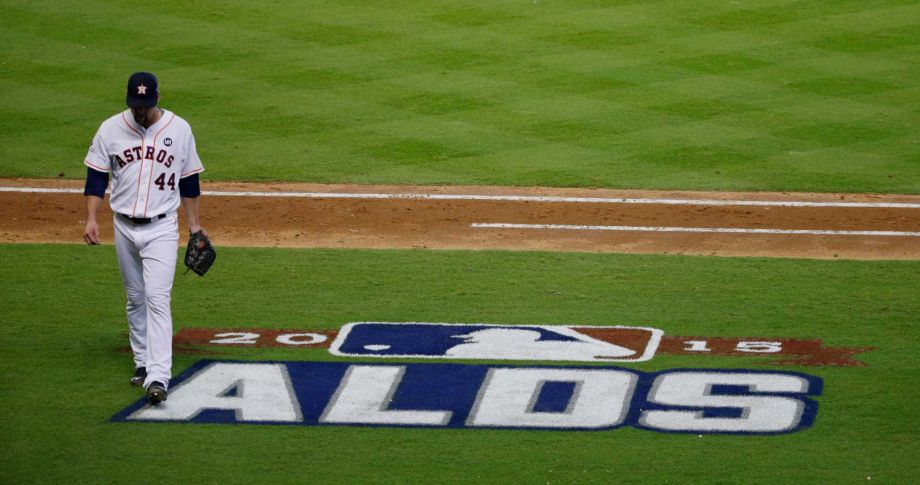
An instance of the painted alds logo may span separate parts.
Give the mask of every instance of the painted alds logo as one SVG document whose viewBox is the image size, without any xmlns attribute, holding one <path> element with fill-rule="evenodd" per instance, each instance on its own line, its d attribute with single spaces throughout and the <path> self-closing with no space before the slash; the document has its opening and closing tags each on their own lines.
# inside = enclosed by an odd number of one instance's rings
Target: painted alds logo
<svg viewBox="0 0 920 485">
<path fill-rule="evenodd" d="M 813 425 L 818 407 L 812 398 L 822 394 L 822 379 L 802 373 L 715 369 L 675 369 L 650 373 L 614 367 L 517 367 L 450 364 L 380 364 L 333 362 L 275 362 L 255 363 L 202 361 L 174 381 L 169 400 L 154 407 L 141 400 L 114 416 L 114 421 L 164 421 L 275 424 L 591 430 L 613 429 L 625 426 L 661 432 L 771 434 L 795 432 Z M 369 359 L 398 358 L 607 362 L 643 362 L 658 354 L 772 356 L 772 363 L 819 365 L 863 365 L 851 357 L 869 348 L 826 348 L 817 340 L 762 338 L 709 338 L 664 336 L 660 329 L 641 327 L 358 322 L 344 325 L 340 330 L 182 329 L 175 338 L 176 351 L 201 352 L 201 347 L 275 347 L 328 349 L 333 355 Z"/>
<path fill-rule="evenodd" d="M 141 400 L 114 416 L 112 421 L 175 421 L 201 423 L 240 423 L 334 425 L 581 430 L 604 430 L 627 426 L 659 432 L 771 434 L 795 432 L 813 425 L 819 405 L 810 398 L 822 394 L 822 379 L 802 373 L 707 369 L 676 369 L 652 373 L 609 367 L 508 367 L 450 364 L 369 365 L 334 362 L 229 362 L 201 361 L 175 380 L 168 400 L 154 407 Z"/>
</svg>

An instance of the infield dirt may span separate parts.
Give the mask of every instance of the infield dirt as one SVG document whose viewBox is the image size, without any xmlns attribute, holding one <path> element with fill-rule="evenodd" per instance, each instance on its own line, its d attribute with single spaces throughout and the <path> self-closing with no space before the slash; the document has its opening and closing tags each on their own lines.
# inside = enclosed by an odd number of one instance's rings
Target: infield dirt
<svg viewBox="0 0 920 485">
<path fill-rule="evenodd" d="M 426 186 L 396 186 L 228 183 L 208 182 L 201 187 L 206 193 L 201 202 L 202 220 L 217 246 L 282 247 L 480 249 L 645 253 L 816 258 L 920 260 L 920 236 L 652 232 L 587 230 L 478 228 L 472 224 L 489 223 L 751 229 L 920 232 L 920 196 L 876 194 L 746 193 L 641 191 L 553 188 Z M 85 219 L 83 196 L 78 192 L 61 193 L 0 191 L 0 242 L 59 243 L 81 243 Z M 446 200 L 417 197 L 388 198 L 324 196 L 321 194 L 430 194 L 621 199 L 680 199 L 698 201 L 679 204 L 512 200 L 458 198 Z M 703 201 L 729 201 L 863 202 L 911 204 L 915 207 L 847 207 L 716 205 Z M 82 189 L 82 180 L 0 179 L 0 187 L 68 189 Z M 104 243 L 112 244 L 112 214 L 105 203 L 99 217 Z M 302 193 L 295 197 L 211 195 L 206 192 Z"/>
</svg>

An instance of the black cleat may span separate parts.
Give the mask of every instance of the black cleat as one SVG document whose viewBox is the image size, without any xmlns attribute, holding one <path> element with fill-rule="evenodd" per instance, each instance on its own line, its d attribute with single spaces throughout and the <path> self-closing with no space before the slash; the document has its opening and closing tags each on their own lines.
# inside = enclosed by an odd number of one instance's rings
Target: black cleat
<svg viewBox="0 0 920 485">
<path fill-rule="evenodd" d="M 139 387 L 142 386 L 146 378 L 147 373 L 145 367 L 136 368 L 134 375 L 130 380 L 130 385 Z"/>
<path fill-rule="evenodd" d="M 161 383 L 157 381 L 153 381 L 147 388 L 146 393 L 147 398 L 150 403 L 155 405 L 167 400 L 167 392 L 165 386 Z"/>
</svg>

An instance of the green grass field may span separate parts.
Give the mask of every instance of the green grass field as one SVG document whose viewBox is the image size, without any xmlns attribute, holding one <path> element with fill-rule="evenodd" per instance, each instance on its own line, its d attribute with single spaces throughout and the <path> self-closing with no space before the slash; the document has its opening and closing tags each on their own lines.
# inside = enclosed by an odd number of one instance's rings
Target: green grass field
<svg viewBox="0 0 920 485">
<path fill-rule="evenodd" d="M 826 380 L 817 421 L 811 429 L 789 435 L 759 437 L 670 435 L 632 429 L 592 432 L 420 429 L 116 423 L 106 421 L 141 394 L 126 383 L 132 369 L 125 345 L 122 299 L 112 247 L 1 245 L 0 259 L 3 281 L 0 393 L 8 410 L 0 424 L 0 464 L 9 483 L 78 481 L 278 482 L 595 482 L 660 483 L 671 480 L 743 483 L 842 483 L 871 480 L 886 483 L 906 483 L 916 476 L 916 373 L 912 358 L 916 348 L 920 263 L 912 263 L 491 252 L 224 249 L 221 262 L 206 278 L 178 277 L 173 305 L 177 326 L 335 329 L 347 322 L 372 319 L 533 324 L 615 324 L 656 326 L 673 335 L 774 336 L 824 339 L 827 345 L 870 345 L 878 348 L 860 357 L 870 367 L 783 367 L 816 375 Z M 661 357 L 635 367 L 646 371 L 683 367 L 742 367 L 767 369 L 762 358 Z M 247 360 L 330 360 L 325 350 L 239 349 L 215 357 Z M 176 367 L 181 370 L 205 356 L 177 355 Z"/>
<path fill-rule="evenodd" d="M 617 1 L 311 2 L 68 2 L 0 0 L 0 177 L 83 178 L 82 159 L 99 123 L 123 107 L 125 81 L 133 70 L 151 70 L 160 76 L 163 104 L 191 122 L 206 169 L 205 180 L 271 180 L 344 183 L 451 184 L 769 191 L 920 193 L 920 2 L 890 0 Z M 131 372 L 121 286 L 112 246 L 0 244 L 0 474 L 4 483 L 305 483 L 863 483 L 912 483 L 919 474 L 917 388 L 919 263 L 498 252 L 225 249 L 208 277 L 177 276 L 173 302 L 176 327 L 335 329 L 354 320 L 653 326 L 671 335 L 751 336 L 822 339 L 828 346 L 876 346 L 858 358 L 869 367 L 774 367 L 759 358 L 666 356 L 628 367 L 648 371 L 687 367 L 741 368 L 801 371 L 825 379 L 816 423 L 806 431 L 775 436 L 672 435 L 634 429 L 587 432 L 120 423 L 108 419 L 141 396 L 126 383 Z M 201 359 L 336 361 L 326 350 L 236 349 L 217 355 L 176 354 L 175 375 Z"/>
<path fill-rule="evenodd" d="M 298 2 L 160 2 L 140 8 L 134 2 L 94 0 L 76 3 L 4 0 L 0 5 L 0 127 L 0 176 L 81 178 L 86 148 L 100 122 L 123 107 L 125 81 L 133 70 L 151 70 L 161 77 L 162 102 L 192 123 L 210 179 L 280 180 L 328 182 L 581 186 L 670 189 L 771 190 L 919 193 L 920 55 L 920 6 L 916 1 L 634 1 Z"/>
</svg>

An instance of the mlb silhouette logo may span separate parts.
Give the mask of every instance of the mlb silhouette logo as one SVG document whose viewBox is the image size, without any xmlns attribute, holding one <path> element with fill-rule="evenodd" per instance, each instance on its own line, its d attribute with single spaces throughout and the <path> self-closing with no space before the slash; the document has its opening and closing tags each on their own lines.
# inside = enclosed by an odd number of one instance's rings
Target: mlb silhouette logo
<svg viewBox="0 0 920 485">
<path fill-rule="evenodd" d="M 638 362 L 650 360 L 654 356 L 663 333 L 659 328 L 612 326 L 606 327 L 429 323 L 357 322 L 344 325 L 329 350 L 333 355 L 355 357 L 454 359 L 485 360 L 573 361 L 578 362 Z"/>
</svg>

